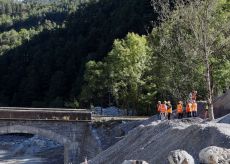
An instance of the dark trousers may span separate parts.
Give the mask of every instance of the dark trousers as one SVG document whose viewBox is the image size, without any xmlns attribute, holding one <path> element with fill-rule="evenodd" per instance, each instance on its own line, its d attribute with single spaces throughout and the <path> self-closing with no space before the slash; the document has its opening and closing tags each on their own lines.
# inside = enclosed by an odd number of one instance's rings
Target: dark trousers
<svg viewBox="0 0 230 164">
<path fill-rule="evenodd" d="M 191 112 L 187 112 L 187 117 L 191 117 L 192 115 L 192 113 Z"/>
<path fill-rule="evenodd" d="M 171 118 L 171 113 L 168 113 L 168 120 L 172 119 Z"/>
<path fill-rule="evenodd" d="M 182 119 L 183 117 L 183 113 L 178 113 L 178 119 Z"/>
<path fill-rule="evenodd" d="M 197 117 L 197 112 L 195 111 L 193 111 L 192 114 L 193 117 Z"/>
</svg>

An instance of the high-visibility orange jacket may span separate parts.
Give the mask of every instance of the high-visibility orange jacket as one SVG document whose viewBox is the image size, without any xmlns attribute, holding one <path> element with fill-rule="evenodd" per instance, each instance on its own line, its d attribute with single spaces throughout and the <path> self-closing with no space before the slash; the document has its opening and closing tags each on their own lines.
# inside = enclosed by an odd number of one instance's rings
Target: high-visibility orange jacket
<svg viewBox="0 0 230 164">
<path fill-rule="evenodd" d="M 165 104 L 161 104 L 159 107 L 159 111 L 162 113 L 166 113 L 167 109 L 167 106 Z"/>
<path fill-rule="evenodd" d="M 162 104 L 157 104 L 157 111 L 160 112 L 160 105 Z"/>
<path fill-rule="evenodd" d="M 196 100 L 196 94 L 194 93 L 192 93 L 192 100 Z"/>
<path fill-rule="evenodd" d="M 197 111 L 197 103 L 192 103 L 192 111 Z"/>
<path fill-rule="evenodd" d="M 183 108 L 182 104 L 178 104 L 177 107 L 177 113 L 183 113 Z"/>
<path fill-rule="evenodd" d="M 188 112 L 192 112 L 192 104 L 190 103 L 189 102 L 186 106 L 186 110 L 187 114 Z"/>
<path fill-rule="evenodd" d="M 172 106 L 170 104 L 167 109 L 168 114 L 169 113 L 172 113 Z"/>
</svg>

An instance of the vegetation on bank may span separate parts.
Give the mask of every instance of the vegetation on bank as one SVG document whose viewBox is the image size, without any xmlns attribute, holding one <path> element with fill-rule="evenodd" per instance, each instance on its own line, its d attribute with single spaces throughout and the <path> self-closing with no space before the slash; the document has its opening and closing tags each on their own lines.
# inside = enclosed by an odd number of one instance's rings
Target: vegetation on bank
<svg viewBox="0 0 230 164">
<path fill-rule="evenodd" d="M 230 4 L 229 0 L 209 0 L 201 1 L 197 0 L 185 4 L 181 1 L 176 1 L 172 4 L 167 1 L 152 1 L 152 7 L 148 0 L 108 0 L 92 1 L 81 4 L 77 1 L 65 1 L 68 7 L 58 1 L 47 1 L 43 3 L 32 2 L 12 3 L 33 6 L 26 12 L 15 17 L 13 13 L 5 13 L 11 21 L 6 21 L 0 25 L 1 32 L 0 37 L 4 46 L 0 46 L 0 74 L 0 99 L 2 104 L 13 106 L 88 107 L 92 105 L 98 105 L 103 106 L 114 105 L 136 111 L 140 114 L 150 114 L 157 100 L 170 100 L 174 102 L 187 99 L 188 94 L 193 88 L 198 91 L 198 99 L 207 99 L 211 110 L 213 96 L 230 86 L 230 42 L 229 32 L 230 22 L 229 18 Z M 42 19 L 38 24 L 26 23 L 27 26 L 23 25 L 28 19 Z M 3 38 L 13 38 L 6 42 Z M 57 17 L 56 13 L 64 16 Z M 44 8 L 38 9 L 41 4 Z"/>
</svg>

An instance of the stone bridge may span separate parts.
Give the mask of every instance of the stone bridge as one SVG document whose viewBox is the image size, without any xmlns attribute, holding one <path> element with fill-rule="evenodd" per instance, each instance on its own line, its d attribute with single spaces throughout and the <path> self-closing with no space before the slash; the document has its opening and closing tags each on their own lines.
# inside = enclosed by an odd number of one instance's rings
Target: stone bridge
<svg viewBox="0 0 230 164">
<path fill-rule="evenodd" d="M 88 151 L 91 149 L 96 151 L 97 147 L 95 144 L 94 138 L 91 133 L 90 127 L 91 117 L 91 113 L 84 110 L 61 109 L 37 108 L 0 108 L 0 134 L 19 133 L 24 133 L 33 134 L 51 139 L 63 145 L 64 147 L 64 164 L 76 164 L 82 162 L 84 157 L 86 156 L 90 157 L 91 155 L 94 156 L 97 152 Z"/>
</svg>

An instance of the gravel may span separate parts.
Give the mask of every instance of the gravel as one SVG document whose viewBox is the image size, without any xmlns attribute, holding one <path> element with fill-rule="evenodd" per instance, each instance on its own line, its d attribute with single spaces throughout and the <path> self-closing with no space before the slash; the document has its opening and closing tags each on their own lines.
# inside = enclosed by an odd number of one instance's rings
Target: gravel
<svg viewBox="0 0 230 164">
<path fill-rule="evenodd" d="M 222 117 L 218 119 L 217 120 L 218 123 L 225 123 L 230 124 L 230 114 L 227 115 Z"/>
<path fill-rule="evenodd" d="M 151 164 L 167 164 L 167 157 L 170 151 L 181 149 L 185 150 L 194 157 L 195 163 L 198 163 L 199 159 L 199 154 L 200 150 L 209 146 L 216 146 L 230 149 L 230 124 L 220 123 L 216 121 L 210 122 L 206 122 L 199 118 L 194 118 L 178 120 L 177 119 L 169 121 L 154 121 L 156 120 L 155 116 L 145 121 L 140 121 L 133 126 L 139 126 L 131 130 L 130 130 L 126 136 L 121 140 L 98 155 L 89 162 L 91 164 L 117 164 L 121 163 L 125 160 L 144 160 Z M 224 119 L 229 121 L 230 114 Z"/>
</svg>

